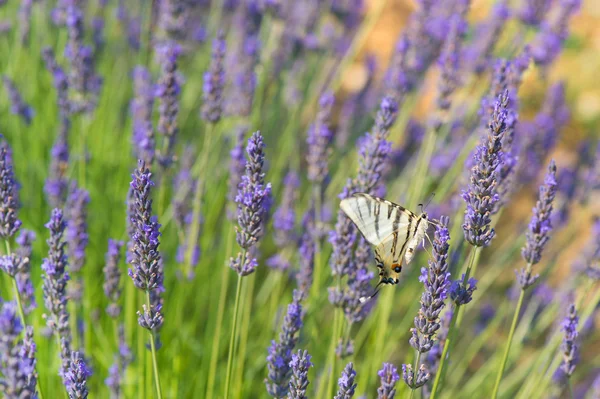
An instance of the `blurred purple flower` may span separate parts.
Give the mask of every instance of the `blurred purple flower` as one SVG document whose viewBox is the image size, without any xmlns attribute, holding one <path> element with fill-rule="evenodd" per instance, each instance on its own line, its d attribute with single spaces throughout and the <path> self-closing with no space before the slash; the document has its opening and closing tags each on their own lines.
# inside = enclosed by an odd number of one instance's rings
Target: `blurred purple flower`
<svg viewBox="0 0 600 399">
<path fill-rule="evenodd" d="M 298 174 L 291 169 L 286 175 L 283 181 L 284 189 L 280 206 L 278 207 L 273 216 L 274 240 L 279 248 L 285 247 L 294 243 L 297 239 L 295 231 L 296 215 L 295 209 L 298 198 L 298 189 L 300 182 Z"/>
<path fill-rule="evenodd" d="M 552 0 L 525 0 L 522 8 L 518 12 L 519 19 L 525 24 L 535 27 L 540 25 L 544 20 L 554 1 Z"/>
<path fill-rule="evenodd" d="M 234 202 L 237 195 L 239 185 L 246 166 L 246 161 L 244 149 L 244 136 L 247 129 L 245 126 L 237 126 L 234 137 L 234 145 L 230 152 L 229 174 L 228 185 L 229 188 L 228 193 L 228 197 L 229 201 Z M 229 215 L 228 213 L 229 218 L 233 219 L 234 215 Z"/>
<path fill-rule="evenodd" d="M 34 115 L 33 108 L 24 102 L 22 97 L 20 93 L 12 80 L 5 75 L 3 75 L 2 79 L 11 104 L 11 112 L 16 115 L 18 115 L 24 120 L 27 125 L 31 124 L 32 119 Z"/>
<path fill-rule="evenodd" d="M 415 372 L 411 364 L 402 364 L 402 376 L 405 383 L 413 390 L 421 387 L 426 384 L 429 380 L 431 376 L 425 365 L 426 364 L 421 364 L 415 375 Z"/>
<path fill-rule="evenodd" d="M 87 209 L 90 199 L 89 193 L 85 190 L 77 187 L 73 181 L 65 208 L 66 212 L 67 225 L 66 236 L 70 271 L 73 273 L 80 272 L 85 263 L 85 250 L 88 244 L 89 238 L 87 230 Z"/>
<path fill-rule="evenodd" d="M 307 399 L 306 391 L 309 384 L 308 375 L 309 368 L 314 366 L 311 361 L 311 357 L 306 350 L 298 350 L 298 352 L 293 354 L 289 366 L 291 367 L 292 373 L 289 384 L 289 392 L 288 399 Z"/>
<path fill-rule="evenodd" d="M 476 289 L 477 280 L 471 276 L 465 283 L 465 274 L 461 275 L 461 279 L 452 281 L 448 292 L 450 298 L 456 306 L 464 305 L 472 301 L 472 294 Z"/>
<path fill-rule="evenodd" d="M 175 42 L 167 42 L 159 47 L 157 51 L 158 52 L 161 66 L 161 74 L 156 89 L 155 96 L 159 102 L 159 118 L 157 126 L 157 131 L 164 136 L 162 148 L 160 148 L 158 158 L 159 164 L 164 168 L 169 167 L 173 162 L 174 154 L 173 154 L 179 128 L 177 119 L 179 112 L 179 105 L 181 90 L 181 79 L 178 73 L 178 58 L 181 52 L 181 48 Z M 147 100 L 150 110 L 148 124 L 151 122 L 151 105 L 149 100 Z"/>
<path fill-rule="evenodd" d="M 88 397 L 87 379 L 93 374 L 86 364 L 83 358 L 78 351 L 71 352 L 71 357 L 68 368 L 64 377 L 65 385 L 70 399 L 71 398 L 80 398 L 84 399 Z"/>
<path fill-rule="evenodd" d="M 299 254 L 299 269 L 296 275 L 297 285 L 304 298 L 306 298 L 312 285 L 314 265 L 315 250 L 315 243 L 312 236 L 309 232 L 305 232 L 300 240 L 300 245 L 298 250 Z"/>
<path fill-rule="evenodd" d="M 27 47 L 29 45 L 31 22 L 32 7 L 35 0 L 21 0 L 18 12 L 19 28 L 19 34 L 20 42 L 23 46 Z"/>
<path fill-rule="evenodd" d="M 224 33 L 219 31 L 215 40 L 214 38 L 209 69 L 204 75 L 203 94 L 203 101 L 201 113 L 202 118 L 208 123 L 215 124 L 221 119 L 223 110 L 223 92 L 225 84 L 224 59 L 226 50 L 226 45 Z"/>
<path fill-rule="evenodd" d="M 451 105 L 451 97 L 453 93 L 460 84 L 460 54 L 463 40 L 467 29 L 467 25 L 461 14 L 457 13 L 450 17 L 448 35 L 445 41 L 438 63 L 440 70 L 440 77 L 437 84 L 438 89 L 436 102 L 438 109 L 446 111 L 450 109 Z"/>
<path fill-rule="evenodd" d="M 187 1 L 175 0 L 164 0 L 159 3 L 158 29 L 163 32 L 168 40 L 181 40 L 185 38 L 187 21 L 189 15 L 188 8 L 190 6 Z"/>
<path fill-rule="evenodd" d="M 35 291 L 31 279 L 31 265 L 32 245 L 36 237 L 33 231 L 23 229 L 15 240 L 18 246 L 15 252 L 20 261 L 19 271 L 16 276 L 17 284 L 25 314 L 31 313 L 37 306 L 35 299 Z"/>
<path fill-rule="evenodd" d="M 124 244 L 120 241 L 109 239 L 108 242 L 108 249 L 105 258 L 105 265 L 103 269 L 105 279 L 103 286 L 104 292 L 110 303 L 106 309 L 107 314 L 112 318 L 115 319 L 121 314 L 121 305 L 118 303 L 121 295 L 121 284 L 120 286 L 121 273 L 119 265 L 121 257 L 121 251 Z"/>
<path fill-rule="evenodd" d="M 288 305 L 287 313 L 284 319 L 281 332 L 278 341 L 273 340 L 268 350 L 267 362 L 268 374 L 268 378 L 264 381 L 269 395 L 276 398 L 283 398 L 288 394 L 289 388 L 289 382 L 292 370 L 290 364 L 292 357 L 292 353 L 298 340 L 298 334 L 303 324 L 302 320 L 303 316 L 302 306 L 300 302 L 302 298 L 300 291 L 294 290 L 292 303 Z"/>
<path fill-rule="evenodd" d="M 389 363 L 383 363 L 382 369 L 378 371 L 378 375 L 380 378 L 381 384 L 377 391 L 378 394 L 377 399 L 394 399 L 396 391 L 395 386 L 400 378 L 397 371 L 396 367 Z"/>
<path fill-rule="evenodd" d="M 154 101 L 154 95 L 151 75 L 145 67 L 141 66 L 136 66 L 133 71 L 134 95 L 130 107 L 133 120 L 133 126 L 132 143 L 134 147 L 134 155 L 139 159 L 143 159 L 147 165 L 151 165 L 154 159 L 155 153 L 155 142 L 154 131 L 152 123 L 152 113 Z"/>
<path fill-rule="evenodd" d="M 574 303 L 569 306 L 568 314 L 564 320 L 562 326 L 562 330 L 564 334 L 563 340 L 561 345 L 561 349 L 563 356 L 563 363 L 561 364 L 561 368 L 568 378 L 572 375 L 579 360 L 579 347 L 575 342 L 578 335 L 578 330 L 579 319 Z"/>
<path fill-rule="evenodd" d="M 327 92 L 320 97 L 319 104 L 319 109 L 315 121 L 309 128 L 307 138 L 308 149 L 306 157 L 308 165 L 308 180 L 321 186 L 328 176 L 328 163 L 330 150 L 329 146 L 333 137 L 333 132 L 331 128 L 331 114 L 335 99 L 333 93 Z"/>
<path fill-rule="evenodd" d="M 356 371 L 354 369 L 353 363 L 349 362 L 345 367 L 342 372 L 341 376 L 338 380 L 338 390 L 333 399 L 350 399 L 354 396 L 357 385 L 355 382 L 356 375 Z"/>
<path fill-rule="evenodd" d="M 17 232 L 22 224 L 17 215 L 19 206 L 18 199 L 18 184 L 16 181 L 13 167 L 12 152 L 7 142 L 3 140 L 0 143 L 0 237 L 7 240 L 14 236 Z"/>
</svg>

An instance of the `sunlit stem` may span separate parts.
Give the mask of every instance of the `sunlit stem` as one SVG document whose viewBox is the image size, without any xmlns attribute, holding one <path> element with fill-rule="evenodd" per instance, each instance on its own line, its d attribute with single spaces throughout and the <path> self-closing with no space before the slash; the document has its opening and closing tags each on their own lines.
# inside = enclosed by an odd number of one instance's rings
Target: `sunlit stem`
<svg viewBox="0 0 600 399">
<path fill-rule="evenodd" d="M 238 318 L 242 284 L 242 276 L 238 273 L 238 279 L 236 288 L 236 292 L 234 306 L 234 311 L 229 346 L 228 359 L 226 372 L 225 389 L 225 398 L 230 398 L 229 393 L 231 382 L 235 345 L 237 338 L 237 323 Z M 243 250 L 241 257 L 241 268 L 245 264 L 246 256 L 246 250 Z"/>
<path fill-rule="evenodd" d="M 155 343 L 155 333 L 150 329 L 149 333 L 151 349 L 152 361 L 153 370 L 156 390 L 158 399 L 162 399 L 162 392 L 160 380 L 159 375 Z M 146 289 L 146 303 L 149 312 L 151 310 L 150 291 Z"/>
</svg>

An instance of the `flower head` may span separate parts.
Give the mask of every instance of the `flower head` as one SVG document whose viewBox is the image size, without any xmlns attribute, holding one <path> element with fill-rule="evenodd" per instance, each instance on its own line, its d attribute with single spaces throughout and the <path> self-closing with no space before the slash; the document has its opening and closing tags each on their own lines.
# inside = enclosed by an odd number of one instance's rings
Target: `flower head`
<svg viewBox="0 0 600 399">
<path fill-rule="evenodd" d="M 16 181 L 13 169 L 13 164 L 11 151 L 6 141 L 0 142 L 0 237 L 6 240 L 14 236 L 21 226 L 21 222 L 18 218 L 17 212 L 19 207 L 18 200 L 18 184 Z"/>
<path fill-rule="evenodd" d="M 109 300 L 110 303 L 106 310 L 110 317 L 117 318 L 121 311 L 121 307 L 118 302 L 121 295 L 121 288 L 120 284 L 121 272 L 119 266 L 121 255 L 121 250 L 124 244 L 120 241 L 109 239 L 108 242 L 108 249 L 105 258 L 105 265 L 103 269 L 105 279 L 103 287 L 105 294 Z"/>
<path fill-rule="evenodd" d="M 28 126 L 31 122 L 34 114 L 33 108 L 24 102 L 22 97 L 18 90 L 13 81 L 6 76 L 3 76 L 3 82 L 9 97 L 11 105 L 11 111 L 13 114 L 21 116 L 21 117 L 25 122 Z"/>
<path fill-rule="evenodd" d="M 307 139 L 308 149 L 307 153 L 308 173 L 308 179 L 321 185 L 328 174 L 328 160 L 330 151 L 329 146 L 333 137 L 333 132 L 330 125 L 331 114 L 335 99 L 332 93 L 327 92 L 320 97 L 319 104 L 319 110 L 315 122 L 309 127 Z"/>
<path fill-rule="evenodd" d="M 149 71 L 143 66 L 136 66 L 133 71 L 134 95 L 130 108 L 133 120 L 133 126 L 132 143 L 134 146 L 134 155 L 139 159 L 143 159 L 147 165 L 151 165 L 154 159 L 155 153 L 155 142 L 154 131 L 152 121 L 152 113 L 154 101 L 154 95 L 151 76 Z M 167 93 L 172 94 L 169 90 L 173 87 L 161 88 L 161 105 L 167 109 L 166 100 Z M 172 76 L 167 73 L 163 73 L 162 78 L 162 85 L 173 84 L 167 79 Z M 167 124 L 166 117 L 161 112 L 161 117 L 163 117 L 163 124 Z M 174 126 L 170 126 L 172 131 Z"/>
<path fill-rule="evenodd" d="M 472 299 L 472 294 L 476 289 L 477 280 L 472 277 L 465 283 L 465 274 L 463 274 L 459 280 L 452 281 L 450 286 L 449 293 L 450 298 L 457 306 L 462 305 L 469 303 Z"/>
<path fill-rule="evenodd" d="M 354 395 L 356 388 L 357 384 L 355 383 L 356 373 L 353 367 L 353 363 L 349 362 L 345 367 L 340 378 L 338 380 L 338 387 L 339 387 L 334 399 L 351 399 Z"/>
<path fill-rule="evenodd" d="M 78 188 L 73 184 L 68 197 L 66 206 L 67 214 L 67 223 L 66 238 L 67 242 L 70 271 L 74 273 L 79 272 L 85 263 L 85 251 L 88 244 L 89 238 L 87 230 L 87 209 L 90 199 L 89 194 L 86 190 Z"/>
<path fill-rule="evenodd" d="M 377 391 L 378 395 L 378 399 L 394 399 L 396 391 L 395 386 L 400 377 L 398 374 L 396 367 L 389 363 L 384 363 L 382 369 L 378 371 L 378 375 L 381 381 L 381 384 Z"/>
<path fill-rule="evenodd" d="M 292 370 L 292 375 L 289 384 L 289 392 L 288 399 L 307 399 L 306 393 L 309 384 L 308 375 L 309 368 L 314 366 L 311 361 L 311 357 L 307 351 L 298 350 L 298 352 L 293 354 L 289 365 Z"/>
<path fill-rule="evenodd" d="M 68 394 L 69 394 L 69 398 L 79 398 L 84 399 L 88 397 L 87 379 L 93 374 L 86 364 L 79 352 L 73 351 L 71 353 L 71 357 L 67 371 L 64 379 Z"/>
<path fill-rule="evenodd" d="M 561 364 L 561 368 L 565 373 L 567 377 L 570 377 L 573 373 L 578 362 L 579 348 L 575 341 L 578 335 L 578 330 L 579 318 L 574 304 L 571 304 L 568 309 L 568 313 L 562 324 L 562 330 L 564 334 L 563 340 L 561 345 L 561 349 L 563 354 L 563 363 Z"/>
<path fill-rule="evenodd" d="M 223 31 L 219 31 L 216 39 L 213 41 L 213 45 L 209 69 L 204 75 L 202 115 L 202 117 L 206 122 L 214 124 L 220 120 L 222 115 L 223 101 L 223 91 L 225 84 L 224 59 L 226 50 L 226 43 Z"/>
</svg>

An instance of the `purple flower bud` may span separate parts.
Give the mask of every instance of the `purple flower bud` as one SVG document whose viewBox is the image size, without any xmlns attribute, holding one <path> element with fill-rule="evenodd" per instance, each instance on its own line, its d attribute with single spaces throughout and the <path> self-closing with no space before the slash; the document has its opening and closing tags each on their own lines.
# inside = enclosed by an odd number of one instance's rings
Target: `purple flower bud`
<svg viewBox="0 0 600 399">
<path fill-rule="evenodd" d="M 225 84 L 224 59 L 226 50 L 226 43 L 223 31 L 219 31 L 217 37 L 213 42 L 211 61 L 209 69 L 204 75 L 202 115 L 202 117 L 206 122 L 214 124 L 220 120 L 222 115 L 223 101 L 223 91 Z"/>
<path fill-rule="evenodd" d="M 4 75 L 2 79 L 11 103 L 11 112 L 15 115 L 19 115 L 26 123 L 28 125 L 31 123 L 34 113 L 33 109 L 29 105 L 24 102 L 22 97 L 14 83 L 11 79 Z"/>
<path fill-rule="evenodd" d="M 395 366 L 389 363 L 383 363 L 383 368 L 377 372 L 381 380 L 381 384 L 377 391 L 378 395 L 378 399 L 394 399 L 396 391 L 395 386 L 398 381 L 400 377 Z"/>
<path fill-rule="evenodd" d="M 351 399 L 354 395 L 357 385 L 355 382 L 356 372 L 353 367 L 354 367 L 352 361 L 345 366 L 345 367 L 340 378 L 338 380 L 338 385 L 339 389 L 333 399 Z"/>
<path fill-rule="evenodd" d="M 268 394 L 276 398 L 283 398 L 288 394 L 289 388 L 289 382 L 291 375 L 291 368 L 290 363 L 292 359 L 292 352 L 298 340 L 298 333 L 303 324 L 302 319 L 303 318 L 302 305 L 300 304 L 301 296 L 300 292 L 294 290 L 292 303 L 288 305 L 287 313 L 283 322 L 282 331 L 280 332 L 278 341 L 273 340 L 268 350 L 267 362 L 268 372 L 268 377 L 265 381 Z"/>
<path fill-rule="evenodd" d="M 459 280 L 452 281 L 449 290 L 449 297 L 455 304 L 457 306 L 463 305 L 469 303 L 472 299 L 472 294 L 476 289 L 477 280 L 473 277 L 469 278 L 467 282 L 464 282 L 465 274 L 463 274 Z"/>
<path fill-rule="evenodd" d="M 155 154 L 155 141 L 154 132 L 152 124 L 152 113 L 154 101 L 154 95 L 151 76 L 148 70 L 141 66 L 136 66 L 133 71 L 134 93 L 134 97 L 131 103 L 130 107 L 133 120 L 133 129 L 132 140 L 134 147 L 134 155 L 139 159 L 143 159 L 148 165 L 152 164 Z M 164 74 L 162 80 L 166 80 Z M 161 104 L 166 103 L 164 100 Z"/>
<path fill-rule="evenodd" d="M 335 99 L 333 93 L 325 93 L 321 98 L 319 102 L 319 110 L 317 114 L 316 121 L 309 127 L 307 140 L 308 148 L 307 156 L 308 170 L 308 180 L 321 185 L 328 175 L 328 161 L 330 150 L 329 146 L 333 137 L 333 132 L 330 126 L 331 114 Z"/>
<path fill-rule="evenodd" d="M 66 387 L 70 398 L 79 398 L 84 399 L 88 397 L 87 379 L 93 374 L 86 364 L 79 352 L 73 350 L 68 368 L 64 377 Z"/>
<path fill-rule="evenodd" d="M 450 98 L 455 90 L 460 84 L 460 55 L 463 37 L 467 29 L 466 23 L 460 14 L 453 14 L 450 19 L 448 36 L 445 41 L 438 63 L 440 68 L 440 76 L 438 84 L 438 94 L 436 102 L 437 106 L 440 110 L 447 110 L 451 107 L 451 102 Z"/>
<path fill-rule="evenodd" d="M 545 18 L 552 5 L 553 1 L 551 0 L 526 0 L 523 6 L 518 13 L 519 18 L 524 24 L 532 26 L 539 26 Z"/>
<path fill-rule="evenodd" d="M 289 384 L 289 392 L 288 399 L 307 399 L 306 391 L 309 384 L 308 375 L 309 368 L 314 366 L 311 361 L 311 357 L 307 351 L 298 350 L 297 354 L 293 354 L 289 366 L 291 367 L 292 373 Z"/>
<path fill-rule="evenodd" d="M 569 306 L 568 314 L 564 320 L 562 326 L 562 330 L 564 334 L 563 340 L 561 345 L 561 349 L 563 356 L 563 363 L 561 364 L 561 368 L 565 373 L 567 377 L 570 377 L 573 373 L 578 362 L 579 348 L 575 341 L 578 335 L 578 327 L 579 319 L 574 303 Z"/>
<path fill-rule="evenodd" d="M 105 257 L 105 261 L 106 263 L 103 269 L 105 280 L 103 286 L 104 292 L 110 302 L 109 306 L 105 310 L 111 318 L 115 319 L 120 315 L 121 307 L 118 303 L 121 295 L 121 288 L 120 284 L 121 272 L 119 266 L 121 255 L 121 250 L 124 244 L 120 241 L 109 239 L 108 242 L 108 250 Z"/>
<path fill-rule="evenodd" d="M 23 229 L 20 234 L 16 239 L 16 243 L 20 246 L 14 251 L 20 260 L 19 271 L 16 276 L 17 284 L 21 298 L 25 314 L 31 313 L 37 306 L 35 299 L 35 291 L 31 279 L 31 267 L 30 263 L 32 251 L 32 244 L 36 237 L 34 232 Z"/>
<path fill-rule="evenodd" d="M 18 200 L 18 185 L 16 181 L 13 169 L 12 154 L 8 145 L 4 140 L 0 144 L 0 237 L 6 240 L 14 236 L 21 226 L 21 222 L 18 218 L 17 212 L 19 207 Z"/>
<path fill-rule="evenodd" d="M 63 237 L 66 225 L 61 209 L 53 209 L 50 221 L 45 225 L 50 231 L 50 238 L 46 241 L 49 247 L 48 257 L 43 260 L 42 267 L 43 293 L 45 306 L 49 314 L 44 315 L 47 326 L 51 328 L 56 335 L 63 337 L 70 337 L 69 314 L 67 310 L 67 304 L 66 287 L 69 276 L 66 271 L 67 265 L 67 257 L 65 253 L 65 243 Z"/>
<path fill-rule="evenodd" d="M 421 364 L 415 376 L 415 373 L 411 364 L 402 364 L 403 381 L 413 390 L 421 387 L 426 384 L 429 380 L 431 376 L 424 364 Z"/>
<path fill-rule="evenodd" d="M 549 235 L 552 229 L 551 219 L 553 207 L 553 202 L 555 197 L 557 185 L 556 176 L 556 164 L 551 160 L 544 183 L 540 186 L 539 193 L 539 199 L 533 209 L 533 215 L 526 234 L 527 240 L 525 247 L 522 250 L 522 256 L 529 265 L 535 265 L 540 261 L 542 254 L 544 248 L 549 239 Z M 521 273 L 519 281 L 524 290 L 534 283 L 536 277 L 532 277 L 530 271 L 530 266 L 528 266 L 527 271 Z"/>
<path fill-rule="evenodd" d="M 80 272 L 85 263 L 85 251 L 88 244 L 89 238 L 87 231 L 87 209 L 90 199 L 88 192 L 86 190 L 78 188 L 75 184 L 72 184 L 69 196 L 65 208 L 67 211 L 67 224 L 66 237 L 70 270 L 73 273 Z"/>
<path fill-rule="evenodd" d="M 158 99 L 159 103 L 159 118 L 157 128 L 158 132 L 164 136 L 164 142 L 159 157 L 159 162 L 162 167 L 167 167 L 171 165 L 173 161 L 173 154 L 175 143 L 179 129 L 177 119 L 179 111 L 179 100 L 181 89 L 180 78 L 177 73 L 177 60 L 181 52 L 180 46 L 172 42 L 168 42 L 159 48 L 159 52 L 161 67 L 161 76 L 158 83 L 155 95 Z"/>
<path fill-rule="evenodd" d="M 159 29 L 163 31 L 169 40 L 180 40 L 185 38 L 186 28 L 188 13 L 187 9 L 188 5 L 187 1 L 175 0 L 166 0 L 160 2 L 159 9 Z"/>
<path fill-rule="evenodd" d="M 507 127 L 507 115 L 508 95 L 506 92 L 497 98 L 493 114 L 488 125 L 488 136 L 486 140 L 476 147 L 474 158 L 474 165 L 471 169 L 470 183 L 467 190 L 463 191 L 462 196 L 467 205 L 465 212 L 465 218 L 462 227 L 467 241 L 474 246 L 481 247 L 488 246 L 495 235 L 495 230 L 490 227 L 491 219 L 491 214 L 500 198 L 497 192 L 498 176 L 498 169 L 502 162 L 502 143 Z"/>
</svg>

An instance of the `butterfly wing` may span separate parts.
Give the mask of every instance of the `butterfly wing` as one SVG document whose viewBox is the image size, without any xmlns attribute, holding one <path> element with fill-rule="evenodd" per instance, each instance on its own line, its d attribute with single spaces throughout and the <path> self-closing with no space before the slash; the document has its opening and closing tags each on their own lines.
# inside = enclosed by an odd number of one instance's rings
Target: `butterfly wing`
<svg viewBox="0 0 600 399">
<path fill-rule="evenodd" d="M 415 214 L 401 206 L 380 198 L 374 197 L 364 193 L 358 193 L 341 201 L 340 207 L 350 219 L 351 219 L 368 242 L 377 247 L 381 244 L 385 242 L 384 248 L 381 249 L 383 255 L 387 247 L 387 252 L 396 254 L 400 250 L 399 245 L 410 239 L 411 229 L 409 228 L 413 221 L 417 218 Z"/>
</svg>

